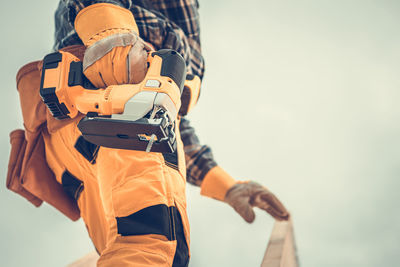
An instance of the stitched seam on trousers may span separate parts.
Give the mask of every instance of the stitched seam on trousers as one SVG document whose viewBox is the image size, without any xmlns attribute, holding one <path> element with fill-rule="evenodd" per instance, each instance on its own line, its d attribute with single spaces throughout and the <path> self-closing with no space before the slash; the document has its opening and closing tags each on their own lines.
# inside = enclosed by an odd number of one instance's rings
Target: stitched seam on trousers
<svg viewBox="0 0 400 267">
<path fill-rule="evenodd" d="M 68 141 L 65 137 L 65 135 L 60 133 L 61 132 L 56 132 L 59 138 L 68 152 L 72 157 L 74 161 L 78 161 L 80 157 L 81 157 L 86 160 L 83 156 L 75 147 L 75 143 L 77 139 L 81 134 L 77 126 L 78 121 L 77 123 L 76 121 L 75 123 L 64 126 L 67 127 L 73 127 L 72 130 L 72 136 L 70 141 L 72 142 L 68 143 Z M 80 165 L 85 171 L 88 170 L 88 169 L 85 163 Z M 90 177 L 92 177 L 91 174 Z"/>
<path fill-rule="evenodd" d="M 111 189 L 113 191 L 117 190 L 124 187 L 126 184 L 130 182 L 130 179 L 142 179 L 140 178 L 145 176 L 141 175 L 137 175 L 135 176 L 129 176 L 129 179 L 123 180 L 124 181 L 119 181 L 117 184 L 112 186 Z M 160 180 L 155 180 L 155 179 L 153 180 L 148 180 L 149 182 L 152 181 L 158 181 Z M 144 177 L 143 179 L 145 179 Z"/>
<path fill-rule="evenodd" d="M 141 177 L 146 177 L 142 174 L 145 173 L 148 171 L 153 171 L 154 169 L 152 168 L 148 170 L 146 170 L 146 172 L 141 173 L 138 175 L 133 176 L 129 176 L 129 179 L 124 180 L 117 183 L 116 185 L 112 186 L 112 190 L 116 190 L 126 185 L 126 183 L 130 182 L 131 179 L 140 179 Z M 146 179 L 148 182 L 155 181 L 161 181 L 157 179 L 151 179 L 153 180 Z M 142 178 L 144 179 L 146 178 Z"/>
<path fill-rule="evenodd" d="M 113 212 L 112 216 L 115 217 L 121 217 L 121 209 L 117 209 L 115 202 L 115 196 L 116 192 L 114 192 L 129 182 L 129 180 L 125 180 L 125 181 L 119 183 L 111 188 L 111 198 L 113 210 Z M 164 204 L 168 205 L 168 200 L 167 196 L 163 196 L 160 198 L 150 200 L 152 201 L 142 202 L 140 207 L 136 207 L 135 211 L 138 211 L 146 207 L 158 204 Z M 154 165 L 151 169 L 150 167 L 151 170 L 156 169 L 161 167 L 161 170 L 160 170 L 163 174 L 165 180 L 164 168 L 162 168 L 163 160 L 162 155 L 160 159 L 158 153 L 153 153 L 154 159 L 161 164 L 161 166 L 157 165 Z M 130 179 L 141 177 L 142 177 L 145 172 L 141 172 L 141 173 L 133 177 L 130 177 Z M 153 180 L 158 182 L 160 181 L 158 180 Z M 134 211 L 132 210 L 129 212 L 131 213 Z M 146 172 L 148 171 L 147 169 Z M 118 210 L 118 215 L 117 213 Z"/>
<path fill-rule="evenodd" d="M 116 249 L 111 252 L 112 253 L 107 253 L 107 255 L 103 256 L 100 257 L 104 259 L 105 259 L 116 256 L 114 254 L 122 250 L 127 249 L 126 247 L 122 247 L 117 249 Z M 149 251 L 145 249 L 141 248 L 141 251 L 143 251 L 150 254 L 157 255 L 161 256 L 166 263 L 168 263 L 169 262 L 167 257 L 161 254 L 155 253 L 153 251 Z M 164 242 L 173 242 L 175 241 L 170 241 L 168 240 Z M 167 253 L 170 254 L 172 253 Z M 121 237 L 123 237 L 122 235 Z"/>
<path fill-rule="evenodd" d="M 168 206 L 168 201 L 167 197 L 163 197 L 161 198 L 153 199 L 153 200 L 141 203 L 141 204 L 138 209 L 136 208 L 135 210 L 129 211 L 130 213 L 131 214 L 141 210 L 144 208 L 151 206 L 160 204 L 164 204 Z M 112 201 L 113 207 L 113 212 L 114 212 L 113 216 L 116 217 L 122 217 L 129 216 L 129 213 L 128 215 L 124 215 L 118 214 L 118 216 L 116 212 L 117 210 L 115 206 L 114 199 L 114 192 L 111 192 Z"/>
<path fill-rule="evenodd" d="M 145 170 L 141 171 L 141 172 L 134 175 L 129 176 L 131 180 L 132 179 L 139 178 L 145 176 L 143 175 L 149 172 L 149 171 L 153 171 L 161 167 L 160 172 L 162 168 L 163 170 L 163 159 L 161 162 L 161 159 L 155 155 L 153 155 L 155 160 L 161 165 L 155 164 Z M 126 184 L 129 181 L 127 180 L 122 180 L 124 181 L 120 181 L 116 184 L 112 186 L 112 190 L 118 189 L 119 188 Z M 147 154 L 151 154 L 153 153 L 149 153 Z"/>
</svg>

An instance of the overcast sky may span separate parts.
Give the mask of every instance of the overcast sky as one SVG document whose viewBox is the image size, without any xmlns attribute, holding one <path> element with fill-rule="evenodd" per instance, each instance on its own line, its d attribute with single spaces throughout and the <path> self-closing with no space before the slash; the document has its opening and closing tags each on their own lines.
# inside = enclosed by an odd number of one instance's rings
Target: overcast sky
<svg viewBox="0 0 400 267">
<path fill-rule="evenodd" d="M 400 266 L 400 214 L 399 210 L 400 164 L 400 48 L 400 4 L 396 1 L 343 0 L 335 1 L 319 0 L 297 1 L 204 1 L 200 1 L 201 31 L 206 70 L 200 101 L 190 118 L 202 142 L 210 145 L 218 162 L 237 179 L 256 180 L 275 192 L 292 212 L 299 256 L 302 266 L 312 267 L 329 266 Z M 8 132 L 22 126 L 18 96 L 15 87 L 15 73 L 24 64 L 41 58 L 50 51 L 53 43 L 53 13 L 57 4 L 56 0 L 24 1 L 4 3 L 0 11 L 2 62 L 0 66 L 3 91 L 1 110 L 3 125 L 1 129 L 1 161 L 3 172 L 0 199 L 1 214 L 0 227 L 0 255 L 3 266 L 65 266 L 93 249 L 82 222 L 73 223 L 47 204 L 37 209 L 24 199 L 5 189 L 5 182 L 9 148 Z M 188 185 L 188 200 L 192 239 L 192 255 L 191 266 L 260 266 L 274 220 L 262 212 L 258 212 L 255 223 L 248 225 L 226 204 L 199 196 L 199 189 Z"/>
</svg>

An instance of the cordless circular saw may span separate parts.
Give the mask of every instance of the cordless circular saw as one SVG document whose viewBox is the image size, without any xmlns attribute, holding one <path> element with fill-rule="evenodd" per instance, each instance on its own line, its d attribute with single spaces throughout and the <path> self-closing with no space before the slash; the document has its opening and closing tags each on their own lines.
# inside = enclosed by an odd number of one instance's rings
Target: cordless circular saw
<svg viewBox="0 0 400 267">
<path fill-rule="evenodd" d="M 79 112 L 87 115 L 78 124 L 79 129 L 86 140 L 96 145 L 115 148 L 167 153 L 173 153 L 176 148 L 175 126 L 178 115 L 186 115 L 196 102 L 200 92 L 200 81 L 199 77 L 187 74 L 185 62 L 181 55 L 173 50 L 165 49 L 154 52 L 149 52 L 147 61 L 149 66 L 146 76 L 142 82 L 138 84 L 111 85 L 105 88 L 95 88 L 83 74 L 82 63 L 79 59 L 70 53 L 61 51 L 49 54 L 43 59 L 43 64 L 40 89 L 40 95 L 53 116 L 58 119 L 75 118 Z"/>
</svg>

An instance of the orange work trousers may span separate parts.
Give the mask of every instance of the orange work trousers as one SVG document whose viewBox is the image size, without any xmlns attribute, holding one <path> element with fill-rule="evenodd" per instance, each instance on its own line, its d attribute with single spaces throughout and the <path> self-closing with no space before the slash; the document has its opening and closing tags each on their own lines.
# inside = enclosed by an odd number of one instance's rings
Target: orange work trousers
<svg viewBox="0 0 400 267">
<path fill-rule="evenodd" d="M 140 151 L 114 149 L 96 146 L 84 140 L 75 122 L 67 125 L 51 134 L 44 132 L 44 138 L 47 162 L 66 192 L 77 201 L 83 219 L 87 227 L 89 235 L 100 255 L 97 266 L 187 266 L 189 261 L 189 225 L 186 212 L 185 177 L 185 166 L 183 154 L 183 147 L 178 131 L 177 136 L 177 152 L 173 154 L 151 153 Z"/>
</svg>

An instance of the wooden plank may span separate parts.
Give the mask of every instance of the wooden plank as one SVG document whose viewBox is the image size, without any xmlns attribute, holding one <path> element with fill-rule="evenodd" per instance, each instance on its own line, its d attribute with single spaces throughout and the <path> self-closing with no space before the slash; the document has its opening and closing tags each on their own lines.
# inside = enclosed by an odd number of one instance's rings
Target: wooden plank
<svg viewBox="0 0 400 267">
<path fill-rule="evenodd" d="M 273 229 L 271 235 L 261 266 L 262 267 L 298 267 L 298 261 L 293 230 L 292 221 L 276 221 Z"/>
</svg>

